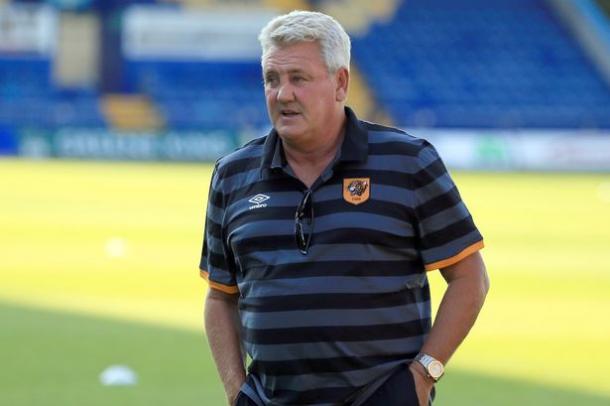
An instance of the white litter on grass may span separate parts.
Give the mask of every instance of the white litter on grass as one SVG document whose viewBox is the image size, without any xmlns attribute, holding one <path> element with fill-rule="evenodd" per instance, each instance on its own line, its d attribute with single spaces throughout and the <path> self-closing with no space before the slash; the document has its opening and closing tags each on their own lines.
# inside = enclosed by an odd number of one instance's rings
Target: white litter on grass
<svg viewBox="0 0 610 406">
<path fill-rule="evenodd" d="M 599 184 L 597 192 L 598 192 L 598 196 L 601 201 L 605 203 L 610 203 L 610 182 L 604 182 Z"/>
<path fill-rule="evenodd" d="M 127 244 L 125 239 L 118 237 L 112 237 L 106 242 L 105 247 L 105 251 L 107 256 L 111 258 L 120 258 L 125 256 L 127 251 Z"/>
<path fill-rule="evenodd" d="M 137 376 L 135 372 L 127 366 L 123 365 L 111 365 L 102 372 L 99 377 L 101 383 L 105 386 L 129 386 L 137 384 Z"/>
</svg>

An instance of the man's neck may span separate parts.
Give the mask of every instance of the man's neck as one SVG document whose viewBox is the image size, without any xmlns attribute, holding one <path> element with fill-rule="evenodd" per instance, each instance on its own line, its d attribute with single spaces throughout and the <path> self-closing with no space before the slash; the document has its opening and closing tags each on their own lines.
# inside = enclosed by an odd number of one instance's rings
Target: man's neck
<svg viewBox="0 0 610 406">
<path fill-rule="evenodd" d="M 314 145 L 295 145 L 282 141 L 285 155 L 288 163 L 297 177 L 309 188 L 332 161 L 336 155 L 343 142 L 344 134 L 345 119 L 343 119 L 338 126 L 332 129 L 329 135 L 318 137 L 319 142 Z"/>
<path fill-rule="evenodd" d="M 343 130 L 337 134 L 331 137 L 324 139 L 324 143 L 317 145 L 310 146 L 307 148 L 293 145 L 282 140 L 283 146 L 286 157 L 289 163 L 295 163 L 299 165 L 314 166 L 318 165 L 323 160 L 334 157 L 342 142 L 343 138 Z"/>
</svg>

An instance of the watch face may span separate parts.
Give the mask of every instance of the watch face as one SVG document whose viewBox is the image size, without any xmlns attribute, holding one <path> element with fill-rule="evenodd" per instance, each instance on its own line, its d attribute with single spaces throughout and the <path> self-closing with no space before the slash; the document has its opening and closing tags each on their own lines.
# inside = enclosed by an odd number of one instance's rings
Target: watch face
<svg viewBox="0 0 610 406">
<path fill-rule="evenodd" d="M 428 366 L 428 371 L 431 376 L 436 379 L 437 379 L 443 374 L 444 370 L 443 365 L 438 361 L 432 361 Z"/>
</svg>

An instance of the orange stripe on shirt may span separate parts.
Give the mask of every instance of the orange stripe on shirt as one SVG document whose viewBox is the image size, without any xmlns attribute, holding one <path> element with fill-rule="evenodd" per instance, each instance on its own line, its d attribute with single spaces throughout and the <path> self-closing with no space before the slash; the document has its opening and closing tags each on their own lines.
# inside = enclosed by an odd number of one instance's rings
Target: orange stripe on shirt
<svg viewBox="0 0 610 406">
<path fill-rule="evenodd" d="M 230 294 L 235 294 L 239 293 L 238 287 L 235 285 L 231 286 L 222 284 L 209 280 L 209 276 L 207 272 L 208 271 L 201 270 L 200 272 L 200 276 L 207 281 L 207 282 L 211 288 Z"/>
<path fill-rule="evenodd" d="M 425 266 L 425 271 L 430 271 L 438 269 L 441 269 L 454 264 L 460 261 L 470 255 L 478 251 L 484 247 L 484 242 L 481 240 L 469 246 L 456 255 L 452 257 L 439 261 L 426 265 Z"/>
</svg>

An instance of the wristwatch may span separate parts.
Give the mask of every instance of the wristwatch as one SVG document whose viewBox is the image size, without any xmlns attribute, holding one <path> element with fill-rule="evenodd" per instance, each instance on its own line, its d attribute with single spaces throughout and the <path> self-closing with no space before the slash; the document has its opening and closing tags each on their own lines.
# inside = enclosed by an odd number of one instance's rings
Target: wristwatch
<svg viewBox="0 0 610 406">
<path fill-rule="evenodd" d="M 424 353 L 420 353 L 416 356 L 415 360 L 423 366 L 426 371 L 427 375 L 436 382 L 441 378 L 444 373 L 444 367 L 442 363 L 436 359 L 429 355 Z"/>
</svg>

